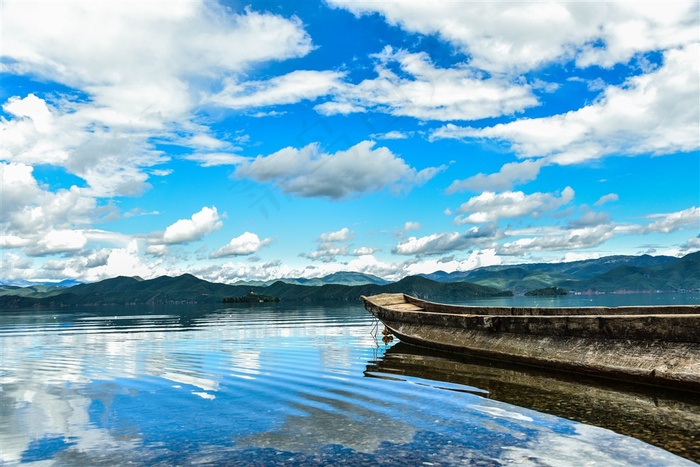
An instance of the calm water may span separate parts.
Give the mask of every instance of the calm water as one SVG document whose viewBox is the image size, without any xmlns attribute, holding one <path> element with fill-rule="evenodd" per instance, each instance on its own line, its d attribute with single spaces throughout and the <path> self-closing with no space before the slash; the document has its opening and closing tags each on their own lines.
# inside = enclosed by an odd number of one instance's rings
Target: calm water
<svg viewBox="0 0 700 467">
<path fill-rule="evenodd" d="M 252 307 L 118 308 L 1 312 L 0 319 L 2 346 L 0 382 L 0 461 L 5 465 L 322 465 L 553 465 L 631 465 L 662 466 L 691 465 L 700 460 L 700 400 L 688 394 L 666 393 L 573 378 L 482 361 L 472 361 L 401 345 L 386 346 L 376 340 L 377 324 L 361 305 L 293 305 L 281 304 Z"/>
</svg>

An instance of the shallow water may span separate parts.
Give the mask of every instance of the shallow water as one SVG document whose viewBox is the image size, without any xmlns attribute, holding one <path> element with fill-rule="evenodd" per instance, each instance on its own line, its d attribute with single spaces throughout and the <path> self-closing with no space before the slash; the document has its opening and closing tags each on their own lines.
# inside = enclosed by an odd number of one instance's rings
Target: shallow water
<svg viewBox="0 0 700 467">
<path fill-rule="evenodd" d="M 404 346 L 385 346 L 376 339 L 377 323 L 358 305 L 289 305 L 145 308 L 141 307 L 1 312 L 0 319 L 2 346 L 0 384 L 0 460 L 6 465 L 163 465 L 182 464 L 281 465 L 417 465 L 582 465 L 695 465 L 671 453 L 634 438 L 562 417 L 577 418 L 576 410 L 552 410 L 550 401 L 553 378 L 526 383 L 518 382 L 515 373 L 534 374 L 531 370 L 500 368 L 489 362 L 469 362 Z M 642 396 L 633 390 L 597 386 L 559 378 L 560 386 L 581 390 L 582 407 L 595 400 L 606 412 L 621 406 L 616 419 L 646 409 L 623 401 L 651 397 L 673 408 L 653 416 L 667 421 L 667 439 L 680 439 L 685 451 L 657 440 L 657 444 L 696 461 L 692 433 L 698 433 L 698 401 L 665 395 Z M 524 389 L 511 391 L 524 397 L 503 396 L 503 379 Z M 652 441 L 621 426 L 610 426 L 614 430 Z M 572 396 L 559 396 L 559 404 L 571 405 Z M 605 426 L 595 416 L 586 422 Z M 472 377 L 480 367 L 487 376 Z"/>
</svg>

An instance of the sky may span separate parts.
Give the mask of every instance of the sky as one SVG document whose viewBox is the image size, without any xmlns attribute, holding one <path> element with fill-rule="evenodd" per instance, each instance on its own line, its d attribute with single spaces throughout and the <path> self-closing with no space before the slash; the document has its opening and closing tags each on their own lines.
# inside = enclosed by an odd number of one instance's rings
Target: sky
<svg viewBox="0 0 700 467">
<path fill-rule="evenodd" d="M 622 254 L 684 255 L 700 248 L 700 2 L 575 2 L 260 1 L 7 1 L 1 3 L 0 129 L 2 281 L 96 281 L 121 275 L 147 278 L 188 273 L 215 282 L 321 276 L 338 271 L 366 272 L 392 281 L 417 273 L 464 271 L 487 265 L 569 261 Z"/>
</svg>

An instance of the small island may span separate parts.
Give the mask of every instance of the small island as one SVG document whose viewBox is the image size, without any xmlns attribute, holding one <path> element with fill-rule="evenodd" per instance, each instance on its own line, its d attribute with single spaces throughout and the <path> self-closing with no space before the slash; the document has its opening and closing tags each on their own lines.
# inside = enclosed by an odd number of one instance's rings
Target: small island
<svg viewBox="0 0 700 467">
<path fill-rule="evenodd" d="M 248 294 L 243 296 L 237 297 L 224 297 L 222 301 L 224 303 L 257 303 L 278 302 L 281 300 L 277 297 L 270 296 L 256 293 L 251 290 Z"/>
<path fill-rule="evenodd" d="M 563 296 L 568 295 L 568 291 L 560 287 L 548 287 L 539 289 L 529 291 L 524 294 L 526 296 Z"/>
</svg>

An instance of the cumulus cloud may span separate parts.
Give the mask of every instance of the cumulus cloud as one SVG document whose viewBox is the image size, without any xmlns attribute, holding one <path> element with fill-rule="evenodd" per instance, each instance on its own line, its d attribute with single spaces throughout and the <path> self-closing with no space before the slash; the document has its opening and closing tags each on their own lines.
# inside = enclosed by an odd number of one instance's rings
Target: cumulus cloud
<svg viewBox="0 0 700 467">
<path fill-rule="evenodd" d="M 470 57 L 470 65 L 491 72 L 525 72 L 555 61 L 575 59 L 578 66 L 600 65 L 606 67 L 626 62 L 637 53 L 670 48 L 697 41 L 698 10 L 692 2 L 635 4 L 626 2 L 586 2 L 550 3 L 515 2 L 448 2 L 437 4 L 430 2 L 401 1 L 391 2 L 357 2 L 349 0 L 329 0 L 330 4 L 347 9 L 357 15 L 380 13 L 390 25 L 396 25 L 408 31 L 428 35 L 436 35 L 459 48 Z"/>
<path fill-rule="evenodd" d="M 314 261 L 320 261 L 328 263 L 334 262 L 337 256 L 343 256 L 348 255 L 348 245 L 321 244 L 318 249 L 309 253 L 303 256 Z"/>
<path fill-rule="evenodd" d="M 33 174 L 33 167 L 22 163 L 0 163 L 0 196 L 2 200 L 2 208 L 0 212 L 0 224 L 5 235 L 16 235 L 28 238 L 32 238 L 37 235 L 45 234 L 52 229 L 70 230 L 77 226 L 83 226 L 90 223 L 97 206 L 95 200 L 82 189 L 74 186 L 68 189 L 61 189 L 54 193 L 47 190 L 39 185 Z"/>
<path fill-rule="evenodd" d="M 336 242 L 343 242 L 351 240 L 355 234 L 349 228 L 345 227 L 337 231 L 322 233 L 319 238 L 319 242 L 323 243 Z"/>
<path fill-rule="evenodd" d="M 158 257 L 166 255 L 168 251 L 168 249 L 167 245 L 163 245 L 162 244 L 158 245 L 150 245 L 146 248 L 145 252 L 147 255 L 156 256 Z"/>
<path fill-rule="evenodd" d="M 700 72 L 700 43 L 670 50 L 664 52 L 663 65 L 653 72 L 629 78 L 623 85 L 607 87 L 597 101 L 580 109 L 549 117 L 524 119 L 484 128 L 459 127 L 450 124 L 434 132 L 432 138 L 480 138 L 504 141 L 520 157 L 547 157 L 547 162 L 562 165 L 575 164 L 611 155 L 665 154 L 699 149 L 700 143 L 697 132 L 697 126 L 700 115 L 700 90 L 697 84 L 697 77 Z"/>
<path fill-rule="evenodd" d="M 514 218 L 526 216 L 533 217 L 538 217 L 545 212 L 555 210 L 572 201 L 574 197 L 574 190 L 567 186 L 559 196 L 547 193 L 536 193 L 528 195 L 520 191 L 516 192 L 505 192 L 501 193 L 485 192 L 462 204 L 457 211 L 460 215 L 455 218 L 456 224 L 471 224 L 492 222 L 505 218 Z"/>
<path fill-rule="evenodd" d="M 407 221 L 404 225 L 403 229 L 402 229 L 404 232 L 409 231 L 419 230 L 421 228 L 421 224 L 419 222 Z"/>
<path fill-rule="evenodd" d="M 269 238 L 261 240 L 257 234 L 249 232 L 245 232 L 237 237 L 231 239 L 228 244 L 213 252 L 210 256 L 212 258 L 217 258 L 235 256 L 241 256 L 250 255 L 259 251 L 263 247 L 271 243 L 273 239 Z"/>
<path fill-rule="evenodd" d="M 386 147 L 375 148 L 375 143 L 371 141 L 363 141 L 345 151 L 341 151 L 331 154 L 323 153 L 318 144 L 311 144 L 299 149 L 288 147 L 267 156 L 259 156 L 238 166 L 233 176 L 240 178 L 251 178 L 260 182 L 271 182 L 287 193 L 302 197 L 324 197 L 332 199 L 341 199 L 382 190 L 387 187 L 395 191 L 407 190 L 415 186 L 421 185 L 447 167 L 430 167 L 419 171 L 407 165 L 404 160 L 394 154 Z"/>
<path fill-rule="evenodd" d="M 644 227 L 643 232 L 648 233 L 656 232 L 663 233 L 668 233 L 683 229 L 692 228 L 700 230 L 700 208 L 696 207 L 692 207 L 678 212 L 662 214 L 653 214 L 646 217 L 649 219 L 655 219 L 652 223 Z"/>
<path fill-rule="evenodd" d="M 36 246 L 25 250 L 29 255 L 41 255 L 80 251 L 87 244 L 87 238 L 81 231 L 65 230 L 49 230 L 38 242 Z"/>
<path fill-rule="evenodd" d="M 336 257 L 350 254 L 348 244 L 354 237 L 355 233 L 345 226 L 341 230 L 322 233 L 317 240 L 318 246 L 317 250 L 301 256 L 303 256 L 314 261 L 321 261 L 327 263 L 335 261 Z"/>
<path fill-rule="evenodd" d="M 183 272 L 171 267 L 166 269 L 163 265 L 161 259 L 157 257 L 154 261 L 144 259 L 141 248 L 137 240 L 131 240 L 126 247 L 109 249 L 107 259 L 102 261 L 102 265 L 85 270 L 84 262 L 86 258 L 77 257 L 72 259 L 80 264 L 71 268 L 75 273 L 70 275 L 69 271 L 64 270 L 62 274 L 65 277 L 80 277 L 87 281 L 96 281 L 118 276 L 138 276 L 145 279 L 152 278 L 167 274 L 177 274 Z"/>
<path fill-rule="evenodd" d="M 379 251 L 379 248 L 373 247 L 359 247 L 354 250 L 352 254 L 355 256 L 359 256 L 372 255 L 378 251 Z"/>
<path fill-rule="evenodd" d="M 184 134 L 192 136 L 188 144 L 209 152 L 216 146 L 206 129 L 195 123 L 194 113 L 204 89 L 217 74 L 234 76 L 244 72 L 252 65 L 260 62 L 303 56 L 312 49 L 311 40 L 298 20 L 251 11 L 235 14 L 215 3 L 202 1 L 182 2 L 165 9 L 148 3 L 130 4 L 97 1 L 78 3 L 49 3 L 21 2 L 5 5 L 3 9 L 3 39 L 4 72 L 35 76 L 73 88 L 69 94 L 40 97 L 33 94 L 12 97 L 2 105 L 7 117 L 1 119 L 3 146 L 0 152 L 4 160 L 31 165 L 44 164 L 59 166 L 85 180 L 93 197 L 138 195 L 149 188 L 148 175 L 158 173 L 150 168 L 169 159 L 153 147 L 152 138 L 181 142 Z M 247 47 L 230 47 L 243 42 Z"/>
<path fill-rule="evenodd" d="M 17 62 L 12 67 L 19 71 L 31 72 L 78 87 L 88 86 L 101 97 L 115 97 L 102 86 L 119 85 L 122 92 L 127 91 L 137 94 L 121 96 L 133 99 L 146 98 L 149 104 L 153 96 L 147 93 L 157 88 L 155 82 L 167 90 L 173 81 L 181 82 L 189 75 L 209 75 L 213 70 L 237 71 L 249 64 L 262 61 L 296 57 L 308 53 L 312 49 L 311 41 L 298 20 L 289 20 L 276 15 L 247 11 L 241 14 L 232 14 L 219 5 L 201 1 L 178 3 L 165 10 L 158 5 L 143 3 L 125 5 L 102 1 L 74 4 L 44 4 L 39 8 L 32 2 L 13 4 L 3 9 L 3 27 L 7 37 L 3 42 L 3 53 Z M 132 86 L 146 81 L 154 84 L 146 89 L 139 90 Z M 246 47 L 231 47 L 231 44 L 246 44 Z M 164 103 L 164 109 L 170 109 L 173 104 Z M 148 53 L 143 49 L 144 44 L 148 44 Z M 73 47 L 62 47 L 67 42 Z"/>
<path fill-rule="evenodd" d="M 443 254 L 458 250 L 464 250 L 494 239 L 496 238 L 497 230 L 495 224 L 489 224 L 483 226 L 471 228 L 464 233 L 455 232 L 439 233 L 421 237 L 411 237 L 401 240 L 391 252 L 402 255 L 428 255 Z"/>
<path fill-rule="evenodd" d="M 397 116 L 408 116 L 423 120 L 473 120 L 512 114 L 538 103 L 528 85 L 516 83 L 496 76 L 486 77 L 468 67 L 438 68 L 434 66 L 425 52 L 412 53 L 402 50 L 394 50 L 388 45 L 382 52 L 373 56 L 379 61 L 375 69 L 378 77 L 365 80 L 355 85 L 347 84 L 337 91 L 332 104 L 322 104 L 316 109 L 325 115 L 331 114 L 334 108 L 343 114 L 350 113 L 353 109 L 378 111 Z M 392 65 L 397 65 L 402 73 L 392 71 Z M 390 136 L 399 136 L 398 132 Z"/>
<path fill-rule="evenodd" d="M 173 244 L 188 243 L 200 239 L 204 236 L 221 228 L 223 224 L 220 218 L 216 206 L 204 207 L 198 212 L 192 215 L 191 219 L 181 219 L 166 228 L 162 238 L 163 244 Z"/>
<path fill-rule="evenodd" d="M 516 185 L 531 181 L 537 178 L 541 168 L 544 164 L 544 160 L 540 159 L 509 163 L 503 165 L 499 172 L 492 174 L 485 174 L 481 173 L 464 180 L 455 180 L 446 190 L 446 194 L 452 194 L 464 191 L 491 191 L 510 190 Z"/>
<path fill-rule="evenodd" d="M 695 251 L 700 251 L 700 235 L 690 238 L 684 243 L 680 246 L 680 250 L 687 253 Z"/>
<path fill-rule="evenodd" d="M 526 238 L 521 238 L 511 242 L 507 242 L 497 247 L 496 252 L 500 255 L 510 255 L 521 256 L 533 251 L 557 251 L 582 249 L 595 247 L 612 238 L 615 232 L 614 226 L 605 224 L 589 227 L 585 227 L 559 231 L 558 233 L 547 234 L 539 236 Z"/>
<path fill-rule="evenodd" d="M 693 207 L 680 211 L 671 213 L 655 214 L 646 217 L 654 222 L 646 224 L 618 224 L 611 222 L 607 214 L 588 211 L 579 218 L 570 221 L 566 227 L 536 227 L 519 230 L 507 230 L 502 234 L 506 237 L 516 239 L 502 244 L 495 249 L 499 255 L 510 256 L 523 256 L 536 251 L 569 251 L 568 258 L 575 258 L 582 254 L 593 255 L 597 253 L 577 253 L 573 250 L 593 248 L 600 245 L 616 236 L 625 235 L 642 235 L 656 233 L 669 233 L 681 230 L 700 228 L 700 208 Z M 693 243 L 689 242 L 688 247 Z"/>
</svg>

